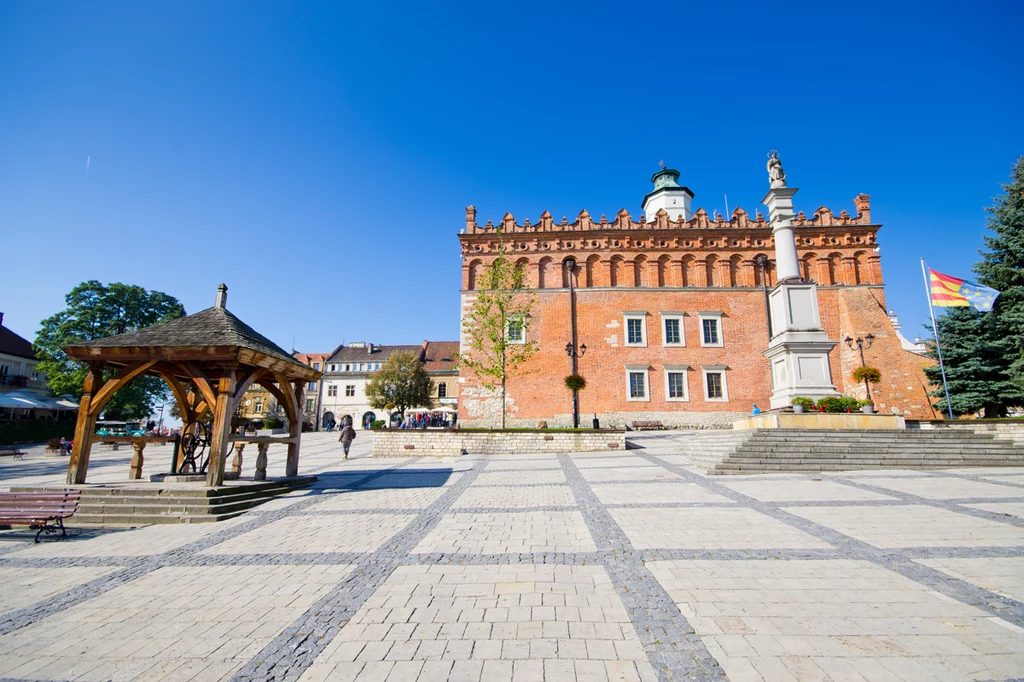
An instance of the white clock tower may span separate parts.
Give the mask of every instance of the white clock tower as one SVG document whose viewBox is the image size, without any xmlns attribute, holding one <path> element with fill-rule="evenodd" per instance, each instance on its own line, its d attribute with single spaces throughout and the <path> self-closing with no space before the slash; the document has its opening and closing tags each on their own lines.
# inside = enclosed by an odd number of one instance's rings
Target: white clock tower
<svg viewBox="0 0 1024 682">
<path fill-rule="evenodd" d="M 670 219 L 674 221 L 682 220 L 687 221 L 692 218 L 691 202 L 694 195 L 687 187 L 678 185 L 679 172 L 673 169 L 663 168 L 653 175 L 651 179 L 654 184 L 654 190 L 645 196 L 642 205 L 647 221 L 652 221 L 659 210 L 664 208 Z"/>
</svg>

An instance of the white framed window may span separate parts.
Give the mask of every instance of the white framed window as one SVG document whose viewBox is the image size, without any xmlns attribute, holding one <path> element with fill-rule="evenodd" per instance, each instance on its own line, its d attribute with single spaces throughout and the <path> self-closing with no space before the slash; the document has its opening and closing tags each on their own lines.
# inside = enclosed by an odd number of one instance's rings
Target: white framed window
<svg viewBox="0 0 1024 682">
<path fill-rule="evenodd" d="M 508 342 L 512 344 L 526 344 L 526 328 L 524 318 L 517 316 L 509 318 L 506 322 L 506 334 Z"/>
<path fill-rule="evenodd" d="M 684 314 L 680 312 L 661 312 L 661 318 L 662 322 L 661 325 L 663 346 L 676 347 L 681 347 L 685 346 Z"/>
<path fill-rule="evenodd" d="M 698 313 L 700 324 L 701 347 L 724 347 L 724 339 L 722 327 L 722 312 L 705 311 Z"/>
<path fill-rule="evenodd" d="M 330 385 L 328 388 L 328 396 L 331 397 L 336 397 L 337 395 L 337 386 L 335 385 Z"/>
<path fill-rule="evenodd" d="M 305 411 L 308 412 L 312 411 L 314 402 L 313 399 L 307 399 L 306 402 L 306 406 Z"/>
<path fill-rule="evenodd" d="M 349 364 L 345 364 L 344 367 L 344 371 L 351 371 L 351 365 Z"/>
<path fill-rule="evenodd" d="M 624 327 L 624 346 L 647 347 L 646 321 L 647 315 L 646 311 L 626 311 L 623 313 Z"/>
<path fill-rule="evenodd" d="M 355 385 L 345 385 L 345 397 L 355 397 Z"/>
<path fill-rule="evenodd" d="M 254 412 L 256 414 L 263 414 L 263 401 L 258 399 L 255 401 Z"/>
<path fill-rule="evenodd" d="M 726 372 L 726 366 L 722 365 L 710 365 L 702 367 L 702 379 L 705 401 L 710 402 L 727 402 L 728 398 Z"/>
<path fill-rule="evenodd" d="M 330 366 L 330 370 L 331 372 L 335 372 L 337 369 L 337 365 L 335 364 L 331 364 Z"/>
<path fill-rule="evenodd" d="M 309 382 L 308 386 L 308 390 L 311 391 L 315 391 L 316 389 L 316 383 L 314 382 Z"/>
<path fill-rule="evenodd" d="M 646 366 L 640 366 L 626 365 L 626 377 L 627 401 L 649 401 L 649 368 Z"/>
<path fill-rule="evenodd" d="M 313 369 L 319 371 L 320 369 L 320 363 L 318 362 L 314 362 L 313 365 Z"/>
<path fill-rule="evenodd" d="M 669 365 L 664 367 L 665 375 L 666 400 L 671 401 L 685 402 L 689 401 L 688 386 L 688 366 L 673 366 Z"/>
</svg>

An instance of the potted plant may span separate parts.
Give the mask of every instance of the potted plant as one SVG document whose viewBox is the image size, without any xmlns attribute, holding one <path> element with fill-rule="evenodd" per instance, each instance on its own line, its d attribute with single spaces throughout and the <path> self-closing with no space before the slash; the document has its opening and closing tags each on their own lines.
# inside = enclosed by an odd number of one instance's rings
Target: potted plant
<svg viewBox="0 0 1024 682">
<path fill-rule="evenodd" d="M 812 399 L 805 397 L 797 396 L 791 399 L 791 403 L 793 406 L 794 413 L 798 414 L 802 414 L 806 411 L 814 406 L 814 402 Z"/>
<path fill-rule="evenodd" d="M 862 366 L 855 369 L 852 374 L 853 379 L 858 382 L 868 382 L 874 384 L 880 383 L 881 379 L 881 375 L 879 370 L 873 367 L 867 366 Z"/>
<path fill-rule="evenodd" d="M 861 411 L 865 414 L 874 414 L 874 405 L 872 401 L 868 400 L 860 401 L 860 405 Z"/>
</svg>

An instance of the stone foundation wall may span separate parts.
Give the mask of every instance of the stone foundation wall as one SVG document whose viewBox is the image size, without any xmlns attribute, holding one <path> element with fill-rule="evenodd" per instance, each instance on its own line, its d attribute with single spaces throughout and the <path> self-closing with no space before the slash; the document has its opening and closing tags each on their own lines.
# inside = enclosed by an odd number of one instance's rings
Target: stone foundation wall
<svg viewBox="0 0 1024 682">
<path fill-rule="evenodd" d="M 463 455 L 522 454 L 625 451 L 625 432 L 621 430 L 582 430 L 575 432 L 552 432 L 542 430 L 528 432 L 506 431 L 473 432 L 416 430 L 382 430 L 373 432 L 373 457 L 416 457 L 431 456 L 448 457 Z"/>
<path fill-rule="evenodd" d="M 747 412 L 652 412 L 612 412 L 597 415 L 602 429 L 631 429 L 634 422 L 650 421 L 661 422 L 666 428 L 687 429 L 731 429 L 733 422 L 751 415 Z M 542 419 L 506 417 L 506 427 L 511 428 L 535 428 L 539 422 L 543 421 L 551 428 L 572 428 L 572 413 L 559 413 Z M 499 428 L 500 424 L 500 408 L 493 411 L 493 419 L 477 419 L 460 422 L 463 426 Z M 594 414 L 580 413 L 580 427 L 590 428 Z"/>
<path fill-rule="evenodd" d="M 971 430 L 977 433 L 1011 441 L 1024 447 L 1024 421 L 990 422 L 963 420 L 954 423 L 922 421 L 915 424 L 917 428 L 925 429 L 932 428 L 946 428 Z"/>
</svg>

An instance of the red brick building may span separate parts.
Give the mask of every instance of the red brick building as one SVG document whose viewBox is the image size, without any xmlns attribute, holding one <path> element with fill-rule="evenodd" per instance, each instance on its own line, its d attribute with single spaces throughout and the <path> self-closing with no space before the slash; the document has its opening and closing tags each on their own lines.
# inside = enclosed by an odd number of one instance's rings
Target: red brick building
<svg viewBox="0 0 1024 682">
<path fill-rule="evenodd" d="M 556 222 L 546 210 L 535 224 L 506 214 L 498 224 L 477 225 L 475 207 L 467 207 L 464 233 L 459 235 L 462 252 L 462 314 L 472 306 L 482 269 L 497 256 L 500 231 L 509 255 L 522 267 L 537 301 L 526 324 L 526 335 L 540 346 L 525 373 L 508 382 L 508 424 L 531 425 L 542 419 L 559 426 L 571 424 L 571 394 L 562 383 L 571 370 L 565 348 L 570 339 L 570 290 L 565 258 L 574 257 L 578 342 L 588 347 L 578 366 L 589 385 L 580 394 L 581 423 L 587 425 L 596 413 L 604 427 L 657 419 L 666 424 L 697 427 L 723 425 L 750 413 L 754 403 L 767 410 L 771 391 L 769 365 L 762 353 L 768 345 L 767 316 L 758 255 L 767 256 L 766 285 L 773 286 L 774 245 L 771 229 L 759 210 L 754 216 L 737 207 L 728 220 L 689 208 L 693 193 L 675 182 L 678 172 L 666 169 L 654 175 L 655 190 L 643 200 L 647 214 L 635 219 L 623 208 L 611 220 L 581 211 L 574 222 Z M 877 410 L 921 418 L 936 416 L 925 393 L 930 389 L 920 367 L 929 361 L 902 348 L 899 336 L 886 313 L 884 283 L 877 238 L 881 225 L 872 220 L 869 195 L 861 194 L 853 199 L 854 214 L 820 207 L 809 216 L 801 211 L 796 218 L 796 239 L 803 277 L 817 282 L 822 323 L 830 339 L 841 342 L 829 355 L 833 382 L 841 393 L 865 398 L 864 386 L 850 378 L 861 357 L 841 340 L 874 335 L 874 343 L 866 352 L 867 364 L 881 369 L 883 382 L 871 388 Z M 500 402 L 469 373 L 462 371 L 459 409 L 462 424 L 494 424 L 500 419 Z"/>
</svg>

